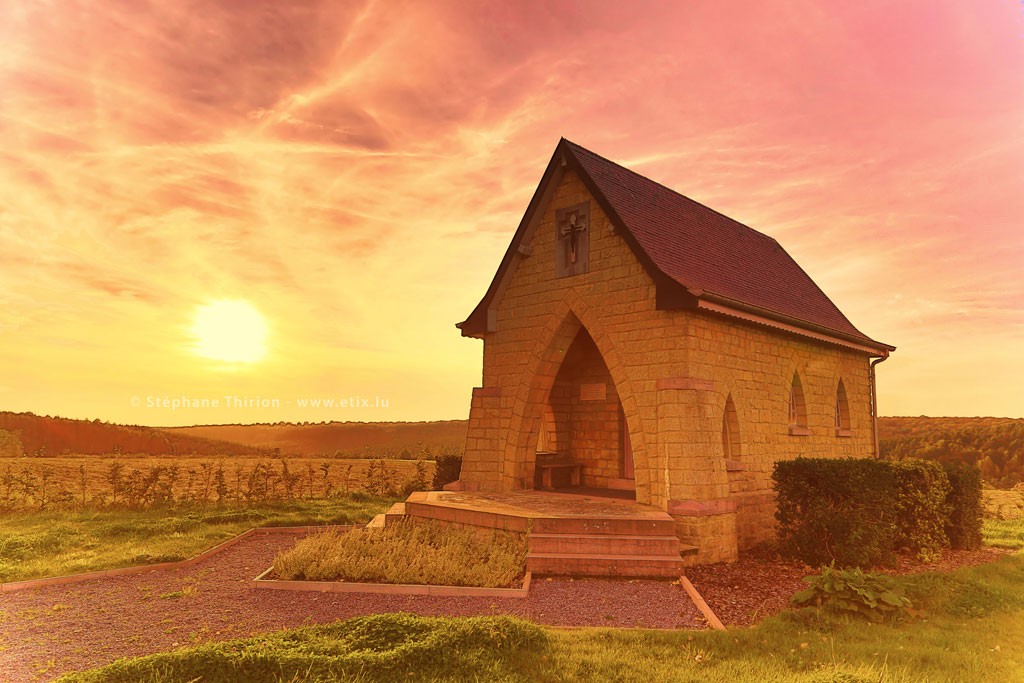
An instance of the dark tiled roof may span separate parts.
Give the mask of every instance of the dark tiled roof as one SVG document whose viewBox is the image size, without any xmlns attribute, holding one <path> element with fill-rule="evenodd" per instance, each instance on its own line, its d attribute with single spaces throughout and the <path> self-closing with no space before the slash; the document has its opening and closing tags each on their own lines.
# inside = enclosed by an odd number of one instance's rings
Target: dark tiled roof
<svg viewBox="0 0 1024 683">
<path fill-rule="evenodd" d="M 861 343 L 884 352 L 895 348 L 873 340 L 860 332 L 774 239 L 564 139 L 559 144 L 486 295 L 466 321 L 458 325 L 466 336 L 487 331 L 487 311 L 535 212 L 541 209 L 542 194 L 563 157 L 577 172 L 657 284 L 659 300 L 665 290 L 665 308 L 693 307 L 704 301 L 809 330 Z"/>
<path fill-rule="evenodd" d="M 617 216 L 610 217 L 631 232 L 649 259 L 663 273 L 691 291 L 698 290 L 867 341 L 872 341 L 852 324 L 776 240 L 742 224 L 676 192 L 568 141 L 564 141 L 565 149 L 571 153 Z"/>
</svg>

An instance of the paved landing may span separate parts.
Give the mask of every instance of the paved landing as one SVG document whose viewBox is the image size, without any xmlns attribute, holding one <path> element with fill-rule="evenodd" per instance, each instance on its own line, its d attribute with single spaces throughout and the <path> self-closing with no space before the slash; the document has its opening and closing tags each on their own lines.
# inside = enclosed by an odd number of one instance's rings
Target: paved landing
<svg viewBox="0 0 1024 683">
<path fill-rule="evenodd" d="M 431 491 L 411 494 L 408 503 L 421 503 L 450 508 L 534 519 L 541 518 L 584 518 L 605 517 L 648 520 L 673 520 L 666 512 L 630 500 L 559 492 L 537 491 L 522 491 L 483 493 L 476 492 Z"/>
</svg>

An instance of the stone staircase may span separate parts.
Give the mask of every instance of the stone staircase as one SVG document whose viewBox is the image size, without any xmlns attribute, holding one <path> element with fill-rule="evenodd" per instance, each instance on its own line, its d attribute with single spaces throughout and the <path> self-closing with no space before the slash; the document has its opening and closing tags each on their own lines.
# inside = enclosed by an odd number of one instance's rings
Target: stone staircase
<svg viewBox="0 0 1024 683">
<path fill-rule="evenodd" d="M 405 504 L 400 502 L 394 504 L 384 513 L 377 514 L 370 522 L 366 524 L 366 528 L 383 528 L 388 524 L 403 518 L 406 514 L 405 508 Z"/>
<path fill-rule="evenodd" d="M 502 502 L 495 504 L 483 499 L 478 504 L 467 496 L 456 498 L 435 492 L 412 494 L 405 503 L 397 503 L 385 513 L 377 516 L 368 526 L 381 527 L 405 516 L 528 534 L 527 570 L 537 575 L 593 577 L 679 577 L 683 572 L 684 556 L 696 553 L 698 548 L 681 545 L 675 532 L 675 521 L 666 513 L 647 508 L 640 514 L 630 514 L 629 510 L 590 514 L 578 505 L 565 502 L 566 514 L 560 515 L 548 509 L 540 512 L 529 507 L 519 507 Z"/>
<path fill-rule="evenodd" d="M 529 549 L 527 557 L 527 570 L 539 575 L 626 577 L 677 577 L 683 573 L 683 554 L 695 553 L 698 549 L 691 547 L 680 547 L 672 519 L 653 519 L 587 518 L 574 517 L 570 518 L 534 518 L 529 538 Z"/>
</svg>

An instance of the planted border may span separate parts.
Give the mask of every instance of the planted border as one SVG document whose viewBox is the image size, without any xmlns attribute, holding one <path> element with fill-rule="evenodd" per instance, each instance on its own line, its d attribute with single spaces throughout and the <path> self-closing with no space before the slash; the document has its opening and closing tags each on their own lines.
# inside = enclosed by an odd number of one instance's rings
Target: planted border
<svg viewBox="0 0 1024 683">
<path fill-rule="evenodd" d="M 383 528 L 356 529 L 343 533 L 328 533 L 311 536 L 278 555 L 273 562 L 275 574 L 283 580 L 336 581 L 350 583 L 375 583 L 445 585 L 488 588 L 505 588 L 517 586 L 526 572 L 527 540 L 525 535 L 502 530 L 460 527 L 433 520 L 418 520 L 405 517 L 388 522 Z"/>
<path fill-rule="evenodd" d="M 251 584 L 258 589 L 345 593 L 364 593 L 402 595 L 421 595 L 445 597 L 475 597 L 524 598 L 528 597 L 532 579 L 532 573 L 526 572 L 521 588 L 495 588 L 425 584 L 395 584 L 333 581 L 315 581 L 270 579 L 264 578 L 275 570 L 272 566 L 252 580 Z"/>
</svg>

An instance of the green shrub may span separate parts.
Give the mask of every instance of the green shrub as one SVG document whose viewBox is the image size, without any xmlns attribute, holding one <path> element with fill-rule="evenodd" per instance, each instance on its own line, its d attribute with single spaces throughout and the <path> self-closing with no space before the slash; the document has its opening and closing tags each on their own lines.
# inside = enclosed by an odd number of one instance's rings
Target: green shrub
<svg viewBox="0 0 1024 683">
<path fill-rule="evenodd" d="M 527 547 L 525 535 L 498 530 L 488 531 L 424 520 L 404 520 L 388 523 L 384 529 L 357 529 L 349 531 L 320 533 L 303 540 L 274 559 L 274 570 L 278 578 L 292 580 L 340 581 L 497 587 L 510 587 L 518 584 L 524 575 Z"/>
<path fill-rule="evenodd" d="M 389 466 L 388 463 L 381 459 L 376 459 L 369 462 L 366 472 L 367 488 L 370 493 L 384 497 L 393 496 L 399 493 L 399 488 L 397 475 L 397 471 Z"/>
<path fill-rule="evenodd" d="M 945 532 L 952 547 L 958 549 L 975 549 L 980 547 L 982 539 L 983 505 L 981 472 L 977 466 L 961 462 L 943 463 L 943 468 L 951 486 L 947 499 L 948 513 L 945 526 Z"/>
<path fill-rule="evenodd" d="M 924 560 L 934 559 L 949 542 L 946 530 L 949 525 L 951 485 L 942 467 L 935 463 L 921 460 L 907 460 L 896 462 L 849 458 L 841 459 L 799 458 L 776 463 L 773 478 L 778 504 L 776 515 L 781 553 L 812 565 L 833 564 L 842 567 L 868 567 L 891 562 L 896 552 L 909 552 Z"/>
<path fill-rule="evenodd" d="M 829 566 L 822 568 L 821 574 L 803 578 L 809 587 L 793 596 L 791 600 L 795 606 L 815 606 L 844 613 L 860 615 L 874 621 L 902 616 L 911 606 L 911 602 L 905 595 L 903 588 L 891 577 L 863 572 L 859 569 L 847 570 L 837 570 Z"/>
<path fill-rule="evenodd" d="M 460 478 L 462 463 L 462 456 L 452 451 L 448 451 L 439 455 L 435 459 L 435 469 L 432 482 L 432 490 L 442 490 L 445 485 L 456 481 Z"/>
<path fill-rule="evenodd" d="M 894 507 L 896 534 L 894 538 L 895 549 L 913 554 L 923 561 L 932 561 L 940 555 L 942 549 L 950 545 L 945 530 L 948 517 L 947 498 L 950 492 L 950 484 L 940 464 L 930 461 L 910 459 L 885 463 L 893 469 L 896 481 L 896 495 Z"/>
<path fill-rule="evenodd" d="M 425 461 L 420 459 L 415 462 L 415 468 L 413 476 L 407 481 L 402 491 L 402 495 L 407 498 L 412 493 L 418 491 L 426 491 L 430 489 L 427 480 L 427 470 Z"/>
<path fill-rule="evenodd" d="M 785 555 L 797 558 L 810 565 L 871 566 L 892 560 L 897 531 L 892 513 L 896 490 L 896 479 L 888 463 L 875 460 L 798 458 L 792 461 L 781 461 L 775 464 L 773 480 L 777 495 L 777 519 L 780 551 Z"/>
</svg>

